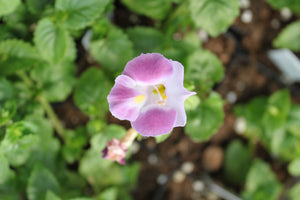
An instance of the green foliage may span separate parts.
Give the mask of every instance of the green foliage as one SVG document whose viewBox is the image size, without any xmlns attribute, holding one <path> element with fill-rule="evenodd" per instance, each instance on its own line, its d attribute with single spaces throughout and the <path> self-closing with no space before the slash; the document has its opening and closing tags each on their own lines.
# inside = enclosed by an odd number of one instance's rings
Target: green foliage
<svg viewBox="0 0 300 200">
<path fill-rule="evenodd" d="M 59 197 L 54 194 L 51 190 L 47 190 L 46 197 L 45 195 L 45 200 L 61 200 Z"/>
<path fill-rule="evenodd" d="M 218 129 L 222 124 L 224 119 L 223 105 L 223 101 L 220 96 L 220 95 L 214 92 L 212 92 L 206 100 L 200 101 L 199 105 L 196 109 L 188 111 L 187 114 L 188 121 L 185 129 L 187 133 L 193 140 L 197 141 L 201 141 L 208 140 Z"/>
<path fill-rule="evenodd" d="M 240 4 L 238 0 L 229 0 L 231 1 L 223 0 L 213 0 L 215 1 L 207 0 L 189 0 L 189 9 L 191 14 L 191 18 L 192 18 L 196 26 L 202 28 L 210 34 L 210 35 L 214 37 L 227 30 L 228 27 L 232 24 L 234 20 L 239 14 L 239 8 Z M 213 18 L 212 16 L 213 13 Z"/>
<path fill-rule="evenodd" d="M 197 50 L 187 58 L 187 69 L 185 75 L 186 80 L 187 80 L 195 85 L 201 93 L 205 93 L 209 91 L 215 83 L 221 81 L 224 75 L 224 68 L 222 64 L 218 58 L 215 55 L 208 51 L 204 50 Z"/>
<path fill-rule="evenodd" d="M 158 143 L 160 143 L 164 141 L 169 137 L 171 133 L 167 134 L 161 135 L 155 137 L 155 141 Z"/>
<path fill-rule="evenodd" d="M 65 132 L 64 136 L 65 142 L 65 144 L 62 150 L 63 154 L 63 155 L 68 163 L 72 163 L 80 158 L 81 155 L 83 151 L 83 147 L 86 145 L 87 141 L 86 133 L 84 128 L 82 129 L 78 129 L 75 131 L 70 130 Z"/>
<path fill-rule="evenodd" d="M 12 170 L 9 167 L 9 163 L 5 156 L 1 154 L 0 155 L 0 173 L 1 171 L 0 176 L 0 184 L 3 184 L 4 183 L 14 175 Z M 1 198 L 1 194 L 0 196 Z"/>
<path fill-rule="evenodd" d="M 255 160 L 252 164 L 246 179 L 245 188 L 243 192 L 243 198 L 246 200 L 256 200 L 265 199 L 274 200 L 278 199 L 279 196 L 281 191 L 282 186 L 281 185 L 276 178 L 276 177 L 270 168 L 268 164 L 260 160 Z"/>
<path fill-rule="evenodd" d="M 245 134 L 252 140 L 257 141 L 261 141 L 272 153 L 276 155 L 280 155 L 283 159 L 288 160 L 292 160 L 300 156 L 299 141 L 299 130 L 300 126 L 297 122 L 300 118 L 300 108 L 298 105 L 292 104 L 290 98 L 288 90 L 282 90 L 274 93 L 269 98 L 263 97 L 259 97 L 254 99 L 245 105 L 239 105 L 234 108 L 235 112 L 239 117 L 243 117 L 246 121 L 246 130 Z"/>
<path fill-rule="evenodd" d="M 91 138 L 91 144 L 93 149 L 99 152 L 101 152 L 105 147 L 106 143 L 114 138 L 121 139 L 126 133 L 125 129 L 122 127 L 118 125 L 109 125 L 103 130 L 99 133 L 95 135 Z"/>
<path fill-rule="evenodd" d="M 36 49 L 31 45 L 30 44 L 20 40 L 8 40 L 0 42 L 0 68 L 1 72 L 0 76 L 14 73 L 20 70 L 26 70 L 30 68 L 39 64 L 39 57 L 38 57 Z"/>
<path fill-rule="evenodd" d="M 26 4 L 30 12 L 34 14 L 40 14 L 44 9 L 48 7 L 53 6 L 54 2 L 54 0 L 26 0 Z"/>
<path fill-rule="evenodd" d="M 300 14 L 300 1 L 298 0 L 267 0 L 268 4 L 269 2 L 271 6 L 277 9 L 281 9 L 285 7 L 289 8 L 290 9 L 294 12 L 298 14 Z"/>
<path fill-rule="evenodd" d="M 6 15 L 14 11 L 21 2 L 19 1 L 21 0 L 9 0 L 11 1 L 4 0 L 0 0 L 0 17 L 4 15 Z"/>
<path fill-rule="evenodd" d="M 154 52 L 160 48 L 164 42 L 164 38 L 163 34 L 156 29 L 148 27 L 143 27 L 139 26 L 137 27 L 127 29 L 127 33 L 129 38 L 133 43 L 134 49 L 137 55 L 138 54 L 143 53 Z"/>
<path fill-rule="evenodd" d="M 282 30 L 275 40 L 273 41 L 273 45 L 277 48 L 288 48 L 294 51 L 300 51 L 300 20 L 297 21 L 292 23 Z M 298 5 L 300 5 L 300 1 L 299 0 Z M 300 9 L 299 7 L 299 11 L 300 13 Z"/>
<path fill-rule="evenodd" d="M 297 200 L 299 198 L 300 194 L 300 183 L 299 183 L 295 185 L 289 190 L 288 195 L 291 200 Z"/>
<path fill-rule="evenodd" d="M 294 176 L 299 176 L 300 174 L 300 158 L 296 159 L 291 162 L 290 163 L 288 166 L 288 170 L 289 174 L 293 175 Z"/>
<path fill-rule="evenodd" d="M 59 193 L 59 184 L 56 179 L 54 175 L 42 165 L 36 165 L 33 169 L 30 175 L 27 188 L 27 193 L 29 200 L 36 200 L 45 199 L 47 191 L 51 191 L 55 193 Z"/>
<path fill-rule="evenodd" d="M 93 116 L 103 116 L 108 108 L 106 98 L 110 90 L 112 85 L 107 79 L 102 71 L 96 68 L 92 67 L 83 73 L 78 81 L 74 94 L 74 99 L 75 103 L 82 111 L 88 115 Z"/>
<path fill-rule="evenodd" d="M 32 130 L 31 126 L 33 126 L 29 123 L 25 122 L 19 122 L 11 125 L 7 127 L 5 136 L 0 145 L 0 149 L 2 153 L 6 156 L 10 164 L 14 166 L 19 166 L 25 163 L 29 157 L 31 153 L 32 145 L 36 142 L 38 138 L 37 137 Z"/>
<path fill-rule="evenodd" d="M 171 1 L 169 0 L 122 0 L 122 4 L 123 3 L 130 9 L 138 14 L 144 15 L 154 19 L 160 20 L 164 19 L 169 12 L 171 8 Z"/>
<path fill-rule="evenodd" d="M 83 1 L 79 0 L 56 0 L 55 5 L 55 7 L 58 12 L 58 18 L 60 18 L 61 22 L 69 29 L 75 29 L 75 30 L 84 28 L 88 25 L 100 15 L 104 10 L 109 1 L 107 0 L 85 0 Z"/>
<path fill-rule="evenodd" d="M 34 37 L 34 41 L 37 48 L 42 57 L 50 63 L 56 64 L 62 60 L 66 60 L 73 61 L 75 57 L 75 46 L 67 30 L 62 27 L 55 24 L 49 19 L 45 18 L 40 21 L 37 26 Z"/>
<path fill-rule="evenodd" d="M 108 199 L 113 200 L 117 200 L 117 196 L 118 192 L 117 188 L 113 187 L 112 187 L 110 188 L 109 188 L 105 190 L 102 192 L 101 193 L 97 198 L 97 200 L 106 200 Z"/>
<path fill-rule="evenodd" d="M 132 43 L 128 38 L 128 36 L 121 31 L 121 30 L 113 28 L 113 29 L 109 31 L 106 38 L 103 38 L 98 40 L 92 41 L 90 49 L 92 51 L 90 52 L 94 59 L 100 63 L 103 68 L 111 72 L 118 72 L 122 71 L 125 65 L 133 56 L 133 47 Z"/>
<path fill-rule="evenodd" d="M 76 68 L 73 63 L 69 62 L 62 62 L 58 64 L 51 64 L 45 63 L 35 68 L 31 71 L 31 75 L 33 79 L 37 81 L 37 85 L 43 92 L 46 98 L 51 102 L 63 101 L 64 100 L 69 96 L 72 91 L 73 87 L 75 83 L 75 72 Z"/>
<path fill-rule="evenodd" d="M 267 105 L 265 109 L 264 115 L 262 117 L 262 125 L 264 129 L 264 133 L 268 139 L 272 137 L 275 132 L 285 125 L 288 113 L 290 109 L 290 99 L 289 92 L 286 90 L 282 90 L 282 91 L 274 93 L 268 100 Z"/>
<path fill-rule="evenodd" d="M 247 173 L 249 169 L 249 163 L 251 163 L 251 154 L 248 148 L 241 143 L 240 141 L 236 140 L 232 142 L 231 142 L 227 148 L 226 147 L 224 162 L 224 169 L 225 175 L 227 180 L 234 183 L 243 183 L 245 180 Z"/>
</svg>

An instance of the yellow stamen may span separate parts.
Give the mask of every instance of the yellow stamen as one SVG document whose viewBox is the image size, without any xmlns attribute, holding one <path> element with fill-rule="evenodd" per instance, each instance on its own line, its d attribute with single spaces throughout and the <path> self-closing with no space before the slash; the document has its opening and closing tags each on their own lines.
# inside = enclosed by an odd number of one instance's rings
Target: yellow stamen
<svg viewBox="0 0 300 200">
<path fill-rule="evenodd" d="M 162 99 L 162 100 L 166 100 L 167 98 L 167 96 L 165 94 L 165 86 L 162 84 L 160 85 L 155 89 L 153 91 L 154 94 L 158 94 L 159 91 L 159 94 Z"/>
<path fill-rule="evenodd" d="M 145 99 L 145 95 L 140 95 L 135 97 L 134 98 L 134 103 L 140 103 L 144 101 Z"/>
</svg>

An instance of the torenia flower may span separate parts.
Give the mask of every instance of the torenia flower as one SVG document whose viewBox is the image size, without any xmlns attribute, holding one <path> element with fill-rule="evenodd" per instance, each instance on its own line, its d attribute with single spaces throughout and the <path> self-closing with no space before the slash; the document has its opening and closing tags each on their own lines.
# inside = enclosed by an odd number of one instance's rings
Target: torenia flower
<svg viewBox="0 0 300 200">
<path fill-rule="evenodd" d="M 179 62 L 167 59 L 160 54 L 156 53 L 149 53 L 147 54 L 142 54 L 127 63 L 122 74 L 115 79 L 115 84 L 107 98 L 112 115 L 122 120 L 129 120 L 133 128 L 143 136 L 156 136 L 169 133 L 174 127 L 185 126 L 186 122 L 186 115 L 184 107 L 184 101 L 190 96 L 196 94 L 186 90 L 183 85 L 184 68 Z"/>
</svg>

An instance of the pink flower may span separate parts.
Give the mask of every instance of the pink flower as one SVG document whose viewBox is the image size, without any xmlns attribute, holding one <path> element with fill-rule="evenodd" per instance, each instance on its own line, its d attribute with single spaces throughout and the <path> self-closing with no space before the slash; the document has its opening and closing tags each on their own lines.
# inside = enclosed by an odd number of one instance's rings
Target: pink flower
<svg viewBox="0 0 300 200">
<path fill-rule="evenodd" d="M 106 147 L 102 152 L 102 157 L 106 159 L 113 160 L 111 161 L 116 161 L 121 164 L 124 165 L 125 165 L 125 160 L 127 149 L 124 145 L 123 143 L 122 143 L 118 140 L 114 138 L 111 141 L 107 142 L 107 146 Z"/>
<path fill-rule="evenodd" d="M 142 54 L 127 63 L 122 74 L 115 79 L 115 84 L 107 98 L 111 113 L 116 117 L 122 120 L 130 120 L 133 128 L 143 136 L 156 136 L 169 133 L 174 127 L 185 126 L 186 122 L 186 115 L 184 107 L 184 101 L 190 96 L 196 94 L 186 90 L 183 85 L 184 72 L 184 68 L 179 62 L 170 60 L 157 53 L 150 53 L 146 54 Z"/>
</svg>

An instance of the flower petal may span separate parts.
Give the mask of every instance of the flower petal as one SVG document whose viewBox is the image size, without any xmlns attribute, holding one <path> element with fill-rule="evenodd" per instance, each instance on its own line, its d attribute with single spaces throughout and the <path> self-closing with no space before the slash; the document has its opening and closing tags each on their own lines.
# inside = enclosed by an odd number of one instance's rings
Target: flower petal
<svg viewBox="0 0 300 200">
<path fill-rule="evenodd" d="M 176 117 L 176 110 L 172 109 L 166 110 L 167 109 L 162 109 L 158 107 L 154 107 L 156 108 L 151 108 L 146 111 L 143 113 L 141 113 L 135 121 L 131 122 L 132 127 L 143 136 L 156 136 L 169 133 L 173 129 Z"/>
<path fill-rule="evenodd" d="M 164 84 L 166 89 L 167 103 L 166 105 L 171 108 L 175 109 L 177 112 L 177 116 L 176 118 L 174 127 L 181 126 L 185 126 L 186 122 L 186 115 L 184 107 L 184 102 L 189 96 L 197 94 L 194 92 L 190 92 L 184 88 L 183 84 L 184 72 L 184 68 L 181 63 L 172 60 L 173 72 L 172 76 L 164 81 L 163 84 Z"/>
<path fill-rule="evenodd" d="M 150 84 L 158 84 L 158 83 L 172 75 L 173 68 L 171 62 L 160 54 L 158 53 L 148 53 L 146 54 L 142 54 L 139 56 L 128 62 L 125 67 L 123 74 L 129 76 L 136 81 L 143 83 Z"/>
<path fill-rule="evenodd" d="M 115 83 L 115 84 L 107 98 L 112 115 L 121 120 L 128 120 L 132 121 L 136 119 L 138 117 L 139 111 L 143 104 L 143 101 L 140 101 L 136 104 L 135 97 L 142 95 L 138 92 L 139 91 L 135 89 L 136 85 L 135 81 L 133 80 L 129 77 L 124 75 L 121 75 L 116 78 Z"/>
</svg>

